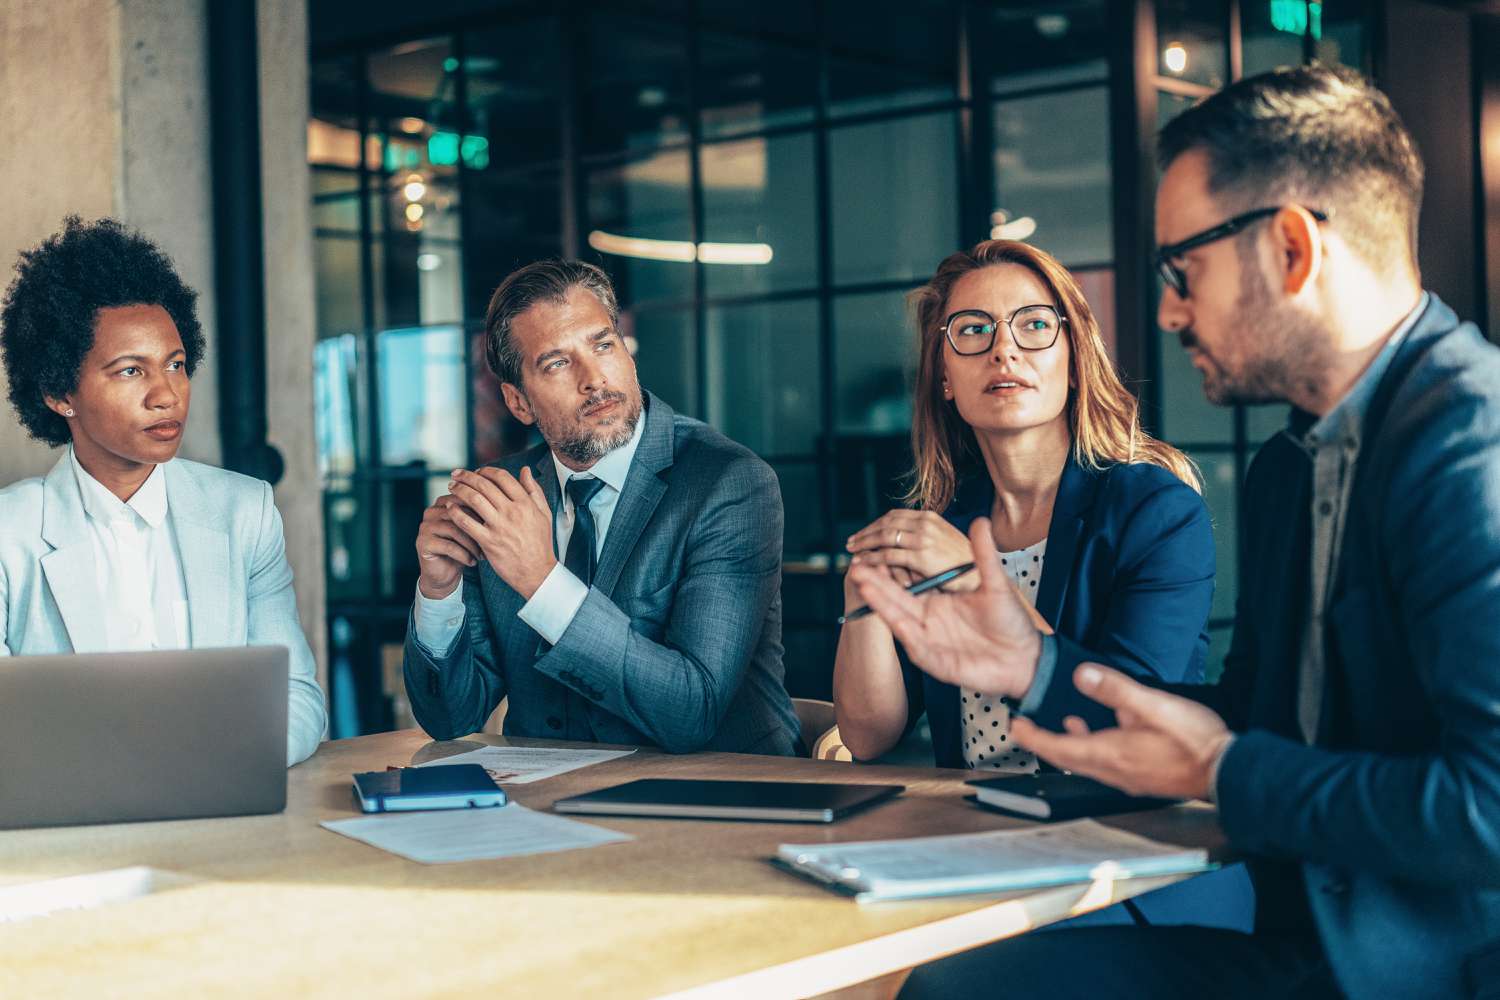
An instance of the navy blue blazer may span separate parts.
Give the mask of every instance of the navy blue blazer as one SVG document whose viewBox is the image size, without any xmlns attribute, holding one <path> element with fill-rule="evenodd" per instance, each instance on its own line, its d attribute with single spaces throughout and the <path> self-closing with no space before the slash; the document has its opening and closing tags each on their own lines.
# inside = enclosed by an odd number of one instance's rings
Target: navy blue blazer
<svg viewBox="0 0 1500 1000">
<path fill-rule="evenodd" d="M 1119 464 L 1093 471 L 1070 459 L 1064 468 L 1054 506 L 1035 607 L 1055 631 L 1059 644 L 1058 672 L 1072 670 L 1069 658 L 1086 649 L 1087 658 L 1112 663 L 1138 675 L 1166 682 L 1202 682 L 1208 646 L 1207 623 L 1214 587 L 1215 553 L 1210 515 L 1200 495 L 1164 468 L 1145 463 Z M 1192 924 L 1248 930 L 1253 918 L 1253 897 L 1245 871 L 1239 866 L 1140 897 L 1136 904 L 1153 924 Z M 963 768 L 959 690 L 916 669 L 902 652 L 911 721 L 927 710 L 937 766 Z M 965 533 L 975 518 L 990 515 L 995 494 L 989 476 L 982 471 L 966 478 L 943 517 Z M 1112 907 L 1077 923 L 1121 923 L 1131 919 L 1120 907 Z M 1032 718 L 1040 724 L 1060 729 L 1062 715 L 1049 715 L 1047 700 Z"/>
<path fill-rule="evenodd" d="M 1346 525 L 1325 615 L 1325 691 L 1316 745 L 1305 745 L 1295 720 L 1300 649 L 1307 617 L 1311 463 L 1290 434 L 1277 435 L 1258 453 L 1247 478 L 1242 509 L 1245 546 L 1234 639 L 1220 685 L 1170 688 L 1216 709 L 1239 734 L 1222 762 L 1218 784 L 1220 821 L 1234 846 L 1258 860 L 1251 867 L 1260 903 L 1256 928 L 1316 928 L 1342 990 L 1353 999 L 1493 996 L 1500 992 L 1500 350 L 1433 296 L 1382 378 L 1365 418 Z M 1113 723 L 1106 711 L 1071 689 L 1071 664 L 1061 660 L 1048 700 L 1096 725 Z M 1304 432 L 1311 420 L 1294 414 L 1293 432 Z"/>
<path fill-rule="evenodd" d="M 1212 599 L 1215 559 L 1211 521 L 1201 496 L 1165 469 L 1149 464 L 1119 464 L 1095 472 L 1070 459 L 1063 470 L 1048 533 L 1048 544 L 1035 606 L 1059 637 L 1059 671 L 1068 650 L 1087 649 L 1098 659 L 1137 673 L 1173 682 L 1201 682 L 1208 644 L 1205 628 Z M 937 764 L 941 767 L 963 768 L 958 688 L 935 680 L 910 664 L 903 655 L 910 703 L 909 719 L 915 720 L 926 706 Z M 989 477 L 982 470 L 966 478 L 943 518 L 965 533 L 975 518 L 990 515 L 995 495 Z M 1063 715 L 1049 716 L 1045 703 L 1032 717 L 1040 724 L 1060 728 Z"/>
</svg>

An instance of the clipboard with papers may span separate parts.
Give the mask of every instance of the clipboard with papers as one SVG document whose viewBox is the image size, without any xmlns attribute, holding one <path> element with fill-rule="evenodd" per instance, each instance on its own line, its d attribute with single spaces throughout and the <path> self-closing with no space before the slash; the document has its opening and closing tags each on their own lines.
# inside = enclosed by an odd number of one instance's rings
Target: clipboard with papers
<svg viewBox="0 0 1500 1000">
<path fill-rule="evenodd" d="M 863 903 L 968 894 L 997 893 L 1082 882 L 1210 871 L 1218 867 L 1205 850 L 1163 843 L 1089 820 L 1031 828 L 906 839 L 846 843 L 782 844 L 771 861 L 779 867 L 812 880 Z"/>
</svg>

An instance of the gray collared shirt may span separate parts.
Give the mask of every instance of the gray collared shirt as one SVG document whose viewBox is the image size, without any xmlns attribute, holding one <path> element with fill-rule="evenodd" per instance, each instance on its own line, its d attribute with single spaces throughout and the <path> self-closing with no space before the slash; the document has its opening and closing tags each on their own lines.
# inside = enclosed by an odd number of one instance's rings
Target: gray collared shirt
<svg viewBox="0 0 1500 1000">
<path fill-rule="evenodd" d="M 1307 743 L 1315 743 L 1321 714 L 1325 673 L 1324 617 L 1340 551 L 1365 418 L 1377 388 L 1405 338 L 1428 304 L 1429 296 L 1424 291 L 1413 311 L 1403 320 L 1343 398 L 1311 427 L 1300 443 L 1312 461 L 1310 588 L 1307 624 L 1303 638 L 1298 694 L 1298 721 Z"/>
<path fill-rule="evenodd" d="M 1430 296 L 1424 291 L 1412 312 L 1401 322 L 1347 394 L 1298 441 L 1313 461 L 1314 475 L 1311 503 L 1312 519 L 1308 623 L 1304 634 L 1298 693 L 1298 720 L 1304 737 L 1310 745 L 1315 741 L 1321 713 L 1326 664 L 1324 660 L 1324 613 L 1341 543 L 1364 421 L 1377 387 L 1390 366 L 1402 342 L 1429 304 Z M 1233 743 L 1232 737 L 1213 762 L 1209 788 L 1214 801 L 1219 800 L 1218 783 L 1221 766 Z"/>
</svg>

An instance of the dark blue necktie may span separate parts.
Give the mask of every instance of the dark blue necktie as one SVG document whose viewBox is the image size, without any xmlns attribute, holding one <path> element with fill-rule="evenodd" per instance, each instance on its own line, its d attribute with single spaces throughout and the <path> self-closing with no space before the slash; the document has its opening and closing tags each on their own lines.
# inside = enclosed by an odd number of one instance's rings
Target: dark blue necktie
<svg viewBox="0 0 1500 1000">
<path fill-rule="evenodd" d="M 587 586 L 592 584 L 597 562 L 596 526 L 589 504 L 605 483 L 601 480 L 593 477 L 586 478 L 574 477 L 569 480 L 566 487 L 568 494 L 574 505 L 574 524 L 564 559 L 564 566 Z"/>
</svg>

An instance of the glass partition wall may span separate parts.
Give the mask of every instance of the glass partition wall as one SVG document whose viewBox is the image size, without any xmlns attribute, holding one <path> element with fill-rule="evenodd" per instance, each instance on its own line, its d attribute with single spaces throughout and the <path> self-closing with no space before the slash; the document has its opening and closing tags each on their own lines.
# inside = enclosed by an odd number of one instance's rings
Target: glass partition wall
<svg viewBox="0 0 1500 1000">
<path fill-rule="evenodd" d="M 546 255 L 574 255 L 599 263 L 613 276 L 643 385 L 678 411 L 706 420 L 764 457 L 779 475 L 786 511 L 784 592 L 787 684 L 795 696 L 828 697 L 847 535 L 899 502 L 909 465 L 910 387 L 916 352 L 904 300 L 947 253 L 992 235 L 1032 240 L 1074 269 L 1143 402 L 1148 424 L 1191 452 L 1203 469 L 1220 543 L 1214 650 L 1221 657 L 1235 590 L 1235 498 L 1250 450 L 1274 429 L 1280 414 L 1209 409 L 1194 373 L 1139 317 L 1156 290 L 1117 283 L 1116 248 L 1149 241 L 1149 215 L 1115 180 L 1121 92 L 1149 59 L 1160 121 L 1240 73 L 1318 55 L 1361 63 L 1364 20 L 1331 4 L 1260 5 L 1163 0 L 1139 8 L 1097 0 L 1044 3 L 664 0 L 508 5 L 441 24 L 441 2 L 419 37 L 318 45 L 313 52 L 309 156 L 314 185 L 318 292 L 317 407 L 327 526 L 333 735 L 345 736 L 409 724 L 400 677 L 400 648 L 417 574 L 413 543 L 421 512 L 456 466 L 487 462 L 526 446 L 531 436 L 508 416 L 483 359 L 480 331 L 489 293 L 510 269 Z M 1141 44 L 1144 10 L 1161 43 Z"/>
</svg>

